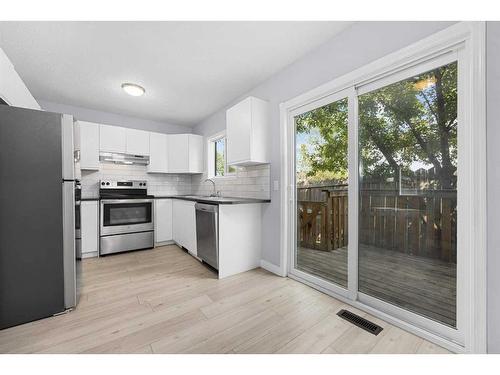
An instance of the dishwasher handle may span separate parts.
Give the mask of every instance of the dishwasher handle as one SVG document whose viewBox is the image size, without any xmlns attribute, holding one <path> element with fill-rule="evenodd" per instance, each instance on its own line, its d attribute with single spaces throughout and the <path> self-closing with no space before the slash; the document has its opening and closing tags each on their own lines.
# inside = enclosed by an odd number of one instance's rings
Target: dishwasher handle
<svg viewBox="0 0 500 375">
<path fill-rule="evenodd" d="M 199 211 L 211 212 L 218 213 L 218 205 L 214 204 L 198 203 L 195 204 L 195 209 Z"/>
</svg>

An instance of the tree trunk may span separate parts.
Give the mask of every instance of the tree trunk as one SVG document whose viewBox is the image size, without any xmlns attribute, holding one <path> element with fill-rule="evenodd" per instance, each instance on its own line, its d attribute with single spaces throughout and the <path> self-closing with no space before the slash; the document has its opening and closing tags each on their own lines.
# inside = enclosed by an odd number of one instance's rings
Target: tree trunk
<svg viewBox="0 0 500 375">
<path fill-rule="evenodd" d="M 442 82 L 444 67 L 436 70 L 435 78 L 436 78 L 435 88 L 436 92 L 436 110 L 437 124 L 439 129 L 440 141 L 440 148 L 442 163 L 441 161 L 442 167 L 439 172 L 441 189 L 452 189 L 456 188 L 454 181 L 454 173 L 456 168 L 453 165 L 451 161 L 449 140 L 450 134 L 450 129 L 448 126 L 448 121 L 446 113 L 445 101 Z"/>
</svg>

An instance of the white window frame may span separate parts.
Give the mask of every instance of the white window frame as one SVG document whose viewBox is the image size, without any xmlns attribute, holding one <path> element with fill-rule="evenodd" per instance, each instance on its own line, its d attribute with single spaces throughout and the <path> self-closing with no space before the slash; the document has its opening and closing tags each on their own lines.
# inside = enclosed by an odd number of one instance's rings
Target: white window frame
<svg viewBox="0 0 500 375">
<path fill-rule="evenodd" d="M 281 233 L 280 274 L 290 276 L 387 321 L 456 352 L 486 353 L 486 139 L 485 102 L 485 22 L 461 22 L 446 29 L 284 103 L 280 104 L 282 150 Z M 421 67 L 435 59 L 443 58 L 447 53 L 456 53 L 459 60 L 459 94 L 460 98 L 458 142 L 460 171 L 458 209 L 460 213 L 458 241 L 462 260 L 457 269 L 457 324 L 457 335 L 450 335 L 449 329 L 436 328 L 438 323 L 357 292 L 358 202 L 357 198 L 358 186 L 358 140 L 357 97 L 359 93 L 387 83 L 395 79 L 400 71 L 403 77 L 415 66 L 422 73 Z M 296 114 L 315 108 L 346 96 L 349 98 L 349 211 L 357 214 L 349 216 L 349 281 L 348 290 L 343 289 L 337 290 L 323 280 L 309 276 L 303 277 L 293 271 L 294 219 L 290 220 L 295 202 L 294 175 L 294 153 L 295 132 L 293 118 Z"/>
<path fill-rule="evenodd" d="M 207 140 L 207 172 L 208 178 L 213 179 L 219 179 L 236 178 L 236 172 L 230 173 L 227 162 L 227 141 L 226 131 L 222 131 L 211 136 Z M 215 154 L 214 143 L 222 138 L 226 138 L 226 140 L 224 144 L 225 148 L 224 152 L 225 162 L 225 167 L 224 176 L 215 176 Z"/>
</svg>

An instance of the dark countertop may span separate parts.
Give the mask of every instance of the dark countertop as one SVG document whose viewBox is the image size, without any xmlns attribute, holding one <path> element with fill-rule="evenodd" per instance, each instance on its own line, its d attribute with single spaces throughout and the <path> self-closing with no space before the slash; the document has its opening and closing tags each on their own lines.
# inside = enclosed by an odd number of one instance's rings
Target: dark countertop
<svg viewBox="0 0 500 375">
<path fill-rule="evenodd" d="M 269 203 L 272 201 L 269 199 L 241 198 L 239 197 L 222 197 L 218 198 L 216 197 L 212 198 L 200 196 L 188 195 L 166 195 L 164 196 L 155 196 L 155 199 L 177 199 L 184 200 L 193 201 L 201 203 L 216 204 L 244 204 L 265 203 Z"/>
<path fill-rule="evenodd" d="M 272 201 L 269 199 L 260 199 L 250 198 L 232 197 L 206 198 L 201 196 L 183 195 L 161 195 L 157 196 L 154 196 L 154 199 L 176 199 L 192 201 L 203 203 L 214 204 L 244 204 L 265 203 L 269 203 Z M 84 201 L 98 201 L 101 199 L 98 197 L 83 197 L 79 200 Z"/>
</svg>

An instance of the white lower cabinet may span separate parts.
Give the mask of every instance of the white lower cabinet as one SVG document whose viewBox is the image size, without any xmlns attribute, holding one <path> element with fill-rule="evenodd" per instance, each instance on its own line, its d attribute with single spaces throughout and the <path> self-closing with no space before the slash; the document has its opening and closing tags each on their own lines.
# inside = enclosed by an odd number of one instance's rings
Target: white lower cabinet
<svg viewBox="0 0 500 375">
<path fill-rule="evenodd" d="M 197 256 L 196 226 L 195 206 L 195 202 L 191 201 L 177 200 L 173 200 L 173 240 L 179 245 L 187 249 L 192 255 Z"/>
<path fill-rule="evenodd" d="M 155 243 L 160 243 L 170 241 L 173 239 L 172 232 L 172 199 L 155 199 L 154 206 Z"/>
<path fill-rule="evenodd" d="M 262 241 L 261 243 L 261 204 L 225 204 L 219 205 L 219 255 L 218 259 L 219 265 L 218 276 L 220 279 L 253 269 L 260 266 Z"/>
<path fill-rule="evenodd" d="M 99 248 L 99 203 L 97 200 L 93 201 L 81 201 L 81 238 L 82 258 L 97 256 Z"/>
<path fill-rule="evenodd" d="M 219 242 L 218 265 L 218 278 L 224 278 L 259 267 L 261 258 L 261 203 L 254 204 L 220 204 L 218 212 L 218 236 Z M 196 215 L 195 206 L 196 202 L 178 199 L 172 199 L 172 215 L 173 237 L 174 242 L 188 250 L 190 254 L 197 257 L 196 222 Z"/>
</svg>

